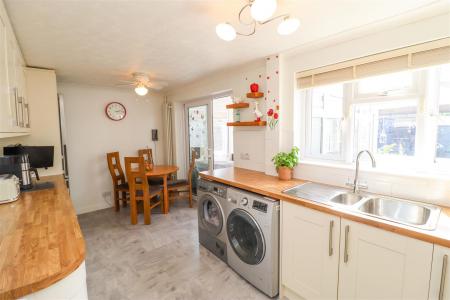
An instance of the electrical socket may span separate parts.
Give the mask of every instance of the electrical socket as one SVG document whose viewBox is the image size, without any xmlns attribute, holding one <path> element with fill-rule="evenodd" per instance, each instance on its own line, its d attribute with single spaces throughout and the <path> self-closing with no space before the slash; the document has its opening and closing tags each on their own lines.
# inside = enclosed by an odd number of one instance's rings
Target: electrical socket
<svg viewBox="0 0 450 300">
<path fill-rule="evenodd" d="M 240 159 L 243 160 L 250 160 L 250 158 L 249 153 L 240 153 Z"/>
</svg>

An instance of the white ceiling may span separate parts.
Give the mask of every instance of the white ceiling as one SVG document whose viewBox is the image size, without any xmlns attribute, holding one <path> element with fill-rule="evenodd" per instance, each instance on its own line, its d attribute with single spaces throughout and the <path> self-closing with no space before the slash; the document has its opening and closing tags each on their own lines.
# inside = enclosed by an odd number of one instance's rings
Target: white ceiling
<svg viewBox="0 0 450 300">
<path fill-rule="evenodd" d="M 9 15 L 28 65 L 56 69 L 59 80 L 64 81 L 105 85 L 113 85 L 136 71 L 151 73 L 152 78 L 169 81 L 169 88 L 191 81 L 220 69 L 238 65 L 330 36 L 419 9 L 442 1 L 424 0 L 279 0 L 278 14 L 288 12 L 301 20 L 301 28 L 293 35 L 286 37 L 279 36 L 276 32 L 276 22 L 258 28 L 255 36 L 239 38 L 232 42 L 224 42 L 215 35 L 215 24 L 226 21 L 237 24 L 237 13 L 246 0 L 209 0 L 205 1 L 173 0 L 156 1 L 148 0 L 4 0 Z"/>
</svg>

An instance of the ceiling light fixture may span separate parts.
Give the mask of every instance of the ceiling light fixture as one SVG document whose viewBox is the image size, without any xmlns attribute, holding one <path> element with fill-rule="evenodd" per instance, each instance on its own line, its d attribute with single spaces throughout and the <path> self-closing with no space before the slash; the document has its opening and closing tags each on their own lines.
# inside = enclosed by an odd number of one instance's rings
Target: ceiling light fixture
<svg viewBox="0 0 450 300">
<path fill-rule="evenodd" d="M 134 91 L 135 89 L 136 94 L 138 94 L 140 96 L 144 96 L 148 93 L 148 89 L 144 84 L 140 83 L 135 87 Z"/>
<path fill-rule="evenodd" d="M 289 35 L 296 31 L 299 28 L 300 22 L 298 19 L 294 18 L 287 17 L 278 25 L 277 30 L 277 32 L 281 35 Z"/>
<path fill-rule="evenodd" d="M 230 41 L 235 39 L 237 35 L 248 36 L 255 34 L 257 24 L 262 25 L 266 24 L 277 19 L 283 19 L 276 31 L 281 35 L 288 35 L 293 33 L 299 28 L 300 22 L 298 19 L 290 17 L 289 14 L 285 14 L 273 17 L 274 14 L 277 8 L 277 0 L 248 0 L 248 3 L 242 7 L 238 15 L 238 19 L 241 25 L 247 26 L 251 27 L 250 31 L 246 33 L 237 32 L 231 24 L 227 23 L 221 23 L 216 26 L 216 33 L 221 40 Z M 249 10 L 252 20 L 249 22 L 243 21 L 242 16 L 244 12 Z"/>
<path fill-rule="evenodd" d="M 231 41 L 235 39 L 236 37 L 236 31 L 233 27 L 233 26 L 228 23 L 221 23 L 216 26 L 216 34 L 222 39 L 226 41 Z"/>
<path fill-rule="evenodd" d="M 259 22 L 263 22 L 266 21 L 272 17 L 275 12 L 277 8 L 277 1 L 275 0 L 255 0 L 251 5 L 250 11 L 253 19 Z"/>
</svg>

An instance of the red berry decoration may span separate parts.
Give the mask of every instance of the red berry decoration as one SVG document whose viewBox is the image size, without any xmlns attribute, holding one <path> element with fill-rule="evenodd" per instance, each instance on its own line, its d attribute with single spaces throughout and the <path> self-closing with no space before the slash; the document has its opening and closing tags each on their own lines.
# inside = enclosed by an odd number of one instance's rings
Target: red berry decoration
<svg viewBox="0 0 450 300">
<path fill-rule="evenodd" d="M 274 113 L 274 114 L 273 118 L 276 119 L 278 119 L 279 116 L 278 113 Z"/>
<path fill-rule="evenodd" d="M 256 83 L 252 83 L 250 86 L 250 88 L 251 92 L 255 93 L 258 92 L 259 88 L 259 85 Z"/>
<path fill-rule="evenodd" d="M 274 112 L 272 108 L 268 110 L 267 114 L 268 116 L 272 116 Z"/>
</svg>

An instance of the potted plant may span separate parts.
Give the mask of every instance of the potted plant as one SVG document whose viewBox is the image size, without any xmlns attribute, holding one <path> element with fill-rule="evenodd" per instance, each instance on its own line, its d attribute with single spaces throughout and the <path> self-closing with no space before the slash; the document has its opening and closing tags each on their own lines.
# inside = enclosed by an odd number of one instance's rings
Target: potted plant
<svg viewBox="0 0 450 300">
<path fill-rule="evenodd" d="M 283 152 L 281 152 L 275 155 L 272 159 L 277 170 L 278 174 L 280 180 L 288 180 L 292 179 L 293 168 L 298 164 L 298 159 L 299 161 L 298 154 L 299 150 L 297 147 L 293 147 L 291 151 L 289 153 Z"/>
</svg>

